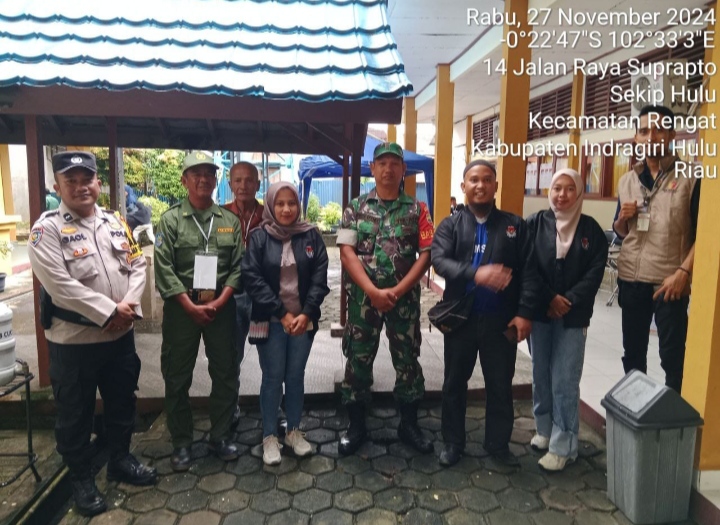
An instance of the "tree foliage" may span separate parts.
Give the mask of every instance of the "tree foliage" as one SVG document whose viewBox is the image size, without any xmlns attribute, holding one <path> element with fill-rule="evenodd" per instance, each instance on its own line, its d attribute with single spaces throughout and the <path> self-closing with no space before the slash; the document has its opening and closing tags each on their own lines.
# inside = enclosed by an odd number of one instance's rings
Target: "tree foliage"
<svg viewBox="0 0 720 525">
<path fill-rule="evenodd" d="M 339 203 L 329 202 L 322 209 L 320 216 L 321 221 L 320 224 L 320 229 L 323 231 L 329 231 L 336 227 L 339 224 L 342 217 L 342 209 Z"/>
<path fill-rule="evenodd" d="M 306 214 L 306 221 L 313 223 L 317 223 L 320 218 L 320 214 L 321 210 L 319 197 L 313 194 L 309 196 Z"/>
</svg>

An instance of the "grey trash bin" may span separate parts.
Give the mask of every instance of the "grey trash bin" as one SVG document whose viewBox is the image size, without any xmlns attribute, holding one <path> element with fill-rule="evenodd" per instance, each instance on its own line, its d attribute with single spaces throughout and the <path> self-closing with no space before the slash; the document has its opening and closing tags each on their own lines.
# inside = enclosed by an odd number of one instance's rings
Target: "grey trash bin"
<svg viewBox="0 0 720 525">
<path fill-rule="evenodd" d="M 698 412 L 675 391 L 654 381 L 640 371 L 633 370 L 611 389 L 601 402 L 607 413 L 606 421 L 608 498 L 635 524 L 656 524 L 685 520 L 688 516 L 696 433 L 696 427 L 704 423 Z"/>
</svg>

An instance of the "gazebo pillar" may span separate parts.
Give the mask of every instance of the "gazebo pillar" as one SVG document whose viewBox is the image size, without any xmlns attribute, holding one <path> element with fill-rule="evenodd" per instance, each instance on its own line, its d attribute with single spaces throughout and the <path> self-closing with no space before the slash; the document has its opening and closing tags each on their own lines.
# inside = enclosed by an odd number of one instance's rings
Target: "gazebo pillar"
<svg viewBox="0 0 720 525">
<path fill-rule="evenodd" d="M 415 97 L 404 97 L 403 114 L 402 119 L 404 123 L 404 142 L 403 146 L 405 150 L 417 152 L 417 112 L 415 106 Z M 404 190 L 406 194 L 415 197 L 416 195 L 416 176 L 405 178 Z"/>
<path fill-rule="evenodd" d="M 450 79 L 450 64 L 437 64 L 435 125 L 436 129 L 435 137 L 434 192 L 434 201 L 433 220 L 435 224 L 439 224 L 446 217 L 450 214 L 451 181 L 452 165 L 453 141 L 454 84 Z"/>
</svg>

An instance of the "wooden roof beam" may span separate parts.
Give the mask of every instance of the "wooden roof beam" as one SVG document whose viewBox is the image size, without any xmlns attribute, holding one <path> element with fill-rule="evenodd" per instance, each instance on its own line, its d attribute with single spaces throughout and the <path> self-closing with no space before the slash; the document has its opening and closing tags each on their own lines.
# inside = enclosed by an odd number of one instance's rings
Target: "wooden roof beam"
<svg viewBox="0 0 720 525">
<path fill-rule="evenodd" d="M 64 131 L 64 127 L 59 117 L 57 117 L 50 115 L 44 117 L 50 125 L 60 136 L 64 136 L 65 132 Z"/>
<path fill-rule="evenodd" d="M 326 127 L 319 124 L 318 125 L 314 125 L 306 121 L 307 126 L 320 134 L 332 142 L 336 144 L 346 150 L 352 150 L 352 143 L 344 137 L 334 132 Z"/>
</svg>

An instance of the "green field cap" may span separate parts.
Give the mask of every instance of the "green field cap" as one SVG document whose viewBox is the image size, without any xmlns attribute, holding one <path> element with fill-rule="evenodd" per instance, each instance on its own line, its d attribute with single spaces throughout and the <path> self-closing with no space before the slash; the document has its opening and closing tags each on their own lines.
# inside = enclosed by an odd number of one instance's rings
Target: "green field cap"
<svg viewBox="0 0 720 525">
<path fill-rule="evenodd" d="M 200 165 L 208 165 L 214 167 L 215 171 L 220 168 L 213 161 L 213 156 L 211 153 L 203 151 L 192 151 L 186 155 L 183 162 L 183 172 L 189 168 Z"/>
<path fill-rule="evenodd" d="M 385 142 L 378 145 L 374 150 L 373 156 L 373 160 L 385 154 L 392 154 L 404 159 L 404 155 L 403 150 L 397 143 L 391 142 Z"/>
</svg>

